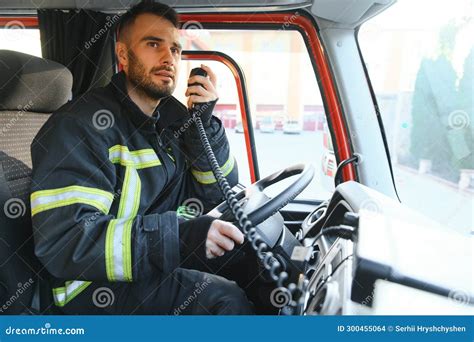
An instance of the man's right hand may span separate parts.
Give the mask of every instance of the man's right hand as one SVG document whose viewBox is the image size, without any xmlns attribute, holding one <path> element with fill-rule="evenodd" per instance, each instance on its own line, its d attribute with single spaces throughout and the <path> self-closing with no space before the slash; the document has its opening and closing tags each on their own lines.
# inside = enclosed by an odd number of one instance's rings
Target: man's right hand
<svg viewBox="0 0 474 342">
<path fill-rule="evenodd" d="M 234 225 L 228 222 L 219 220 L 214 220 L 212 223 L 208 232 L 206 243 L 206 257 L 210 259 L 222 256 L 224 255 L 226 251 L 230 251 L 234 249 L 235 243 L 242 244 L 244 241 L 244 236 L 240 230 Z"/>
</svg>

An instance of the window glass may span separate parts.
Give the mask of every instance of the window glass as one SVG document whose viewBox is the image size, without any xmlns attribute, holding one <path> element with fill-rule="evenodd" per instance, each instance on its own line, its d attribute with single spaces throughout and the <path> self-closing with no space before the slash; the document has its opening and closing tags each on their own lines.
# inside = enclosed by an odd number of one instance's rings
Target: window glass
<svg viewBox="0 0 474 342">
<path fill-rule="evenodd" d="M 472 0 L 459 0 L 454 2 L 423 0 L 399 0 L 394 5 L 362 27 L 359 33 L 359 41 L 382 115 L 393 165 L 396 186 L 402 202 L 447 226 L 462 233 L 470 234 L 473 228 L 474 190 L 474 146 L 473 135 L 474 129 L 473 106 L 473 41 Z"/>
<path fill-rule="evenodd" d="M 42 56 L 41 49 L 40 34 L 39 29 L 34 29 L 26 28 L 19 20 L 12 20 L 2 27 L 0 27 L 0 49 L 4 49 L 16 51 L 40 57 Z"/>
<path fill-rule="evenodd" d="M 214 61 L 201 61 L 183 60 L 181 62 L 178 83 L 173 95 L 185 105 L 187 104 L 187 98 L 185 94 L 187 87 L 187 80 L 192 69 L 198 67 L 202 64 L 209 66 L 217 76 L 217 91 L 219 95 L 219 99 L 214 109 L 214 113 L 223 123 L 230 142 L 231 154 L 236 157 L 238 162 L 239 174 L 239 181 L 243 184 L 250 184 L 250 172 L 243 132 L 235 133 L 240 131 L 237 126 L 241 111 L 238 98 L 237 85 L 231 71 L 227 66 L 220 62 Z"/>
<path fill-rule="evenodd" d="M 199 50 L 213 50 L 223 52 L 233 58 L 243 69 L 248 92 L 260 172 L 262 178 L 283 168 L 299 163 L 312 163 L 316 169 L 315 177 L 312 182 L 298 198 L 321 199 L 328 198 L 334 188 L 334 176 L 336 163 L 329 133 L 325 120 L 325 114 L 320 91 L 306 47 L 300 33 L 286 30 L 193 30 L 187 29 L 182 31 L 184 49 Z M 242 165 L 246 166 L 247 154 L 242 133 L 240 112 L 238 108 L 237 97 L 229 97 L 227 93 L 234 91 L 228 85 L 235 84 L 233 74 L 218 74 L 222 81 L 219 104 L 228 109 L 229 119 L 226 124 L 227 131 L 231 146 L 242 171 Z M 251 182 L 244 174 L 239 180 L 246 186 Z M 293 179 L 272 190 L 277 191 Z"/>
</svg>

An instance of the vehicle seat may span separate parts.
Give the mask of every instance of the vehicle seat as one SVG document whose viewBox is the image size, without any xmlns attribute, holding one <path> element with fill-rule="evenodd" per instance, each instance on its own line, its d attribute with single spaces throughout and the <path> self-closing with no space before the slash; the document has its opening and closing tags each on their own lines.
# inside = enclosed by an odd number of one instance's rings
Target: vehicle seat
<svg viewBox="0 0 474 342">
<path fill-rule="evenodd" d="M 5 305 L 0 308 L 0 314 L 18 314 L 35 312 L 31 308 L 39 309 L 38 296 L 32 295 L 39 292 L 38 279 L 41 279 L 40 265 L 34 255 L 30 205 L 31 162 L 30 145 L 38 131 L 53 112 L 70 99 L 72 86 L 72 75 L 67 68 L 55 62 L 10 50 L 0 50 L 0 208 L 2 212 L 0 223 L 0 303 Z"/>
</svg>

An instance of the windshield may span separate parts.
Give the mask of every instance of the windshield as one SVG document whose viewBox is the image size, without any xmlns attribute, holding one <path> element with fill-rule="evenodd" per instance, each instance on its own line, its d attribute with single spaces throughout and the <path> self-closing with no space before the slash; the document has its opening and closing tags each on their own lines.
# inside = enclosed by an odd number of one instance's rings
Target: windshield
<svg viewBox="0 0 474 342">
<path fill-rule="evenodd" d="M 362 26 L 358 36 L 361 49 L 377 99 L 386 133 L 391 156 L 397 190 L 403 203 L 431 217 L 445 226 L 464 234 L 470 234 L 473 228 L 474 188 L 474 125 L 472 96 L 473 92 L 473 41 L 472 0 L 461 0 L 453 2 L 425 0 L 399 0 L 392 7 Z"/>
</svg>

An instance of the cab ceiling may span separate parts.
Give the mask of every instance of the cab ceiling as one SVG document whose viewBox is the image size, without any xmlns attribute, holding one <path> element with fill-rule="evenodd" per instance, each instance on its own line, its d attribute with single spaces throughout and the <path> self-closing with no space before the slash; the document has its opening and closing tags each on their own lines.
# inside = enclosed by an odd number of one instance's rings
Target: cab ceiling
<svg viewBox="0 0 474 342">
<path fill-rule="evenodd" d="M 2 0 L 0 3 L 0 10 L 19 10 L 56 9 L 86 9 L 102 11 L 122 11 L 127 9 L 141 0 L 46 0 Z M 293 8 L 304 7 L 312 4 L 312 0 L 267 0 L 261 1 L 239 0 L 162 0 L 159 2 L 167 4 L 176 9 L 188 10 L 221 8 L 250 8 L 254 9 L 258 8 L 267 9 L 270 7 Z"/>
<path fill-rule="evenodd" d="M 369 19 L 375 16 L 393 4 L 397 0 L 163 0 L 159 2 L 166 3 L 181 13 L 198 12 L 233 12 L 242 11 L 265 12 L 283 10 L 299 9 L 303 8 L 314 15 L 321 29 L 328 27 L 335 28 L 345 28 L 353 29 Z M 84 9 L 100 11 L 110 13 L 123 12 L 142 0 L 0 0 L 0 15 L 35 15 L 38 9 Z"/>
</svg>

